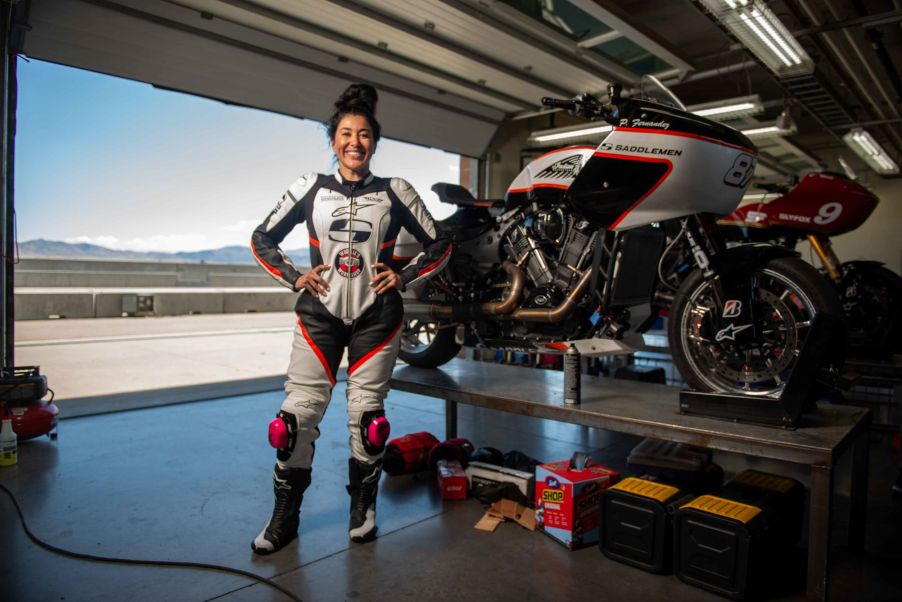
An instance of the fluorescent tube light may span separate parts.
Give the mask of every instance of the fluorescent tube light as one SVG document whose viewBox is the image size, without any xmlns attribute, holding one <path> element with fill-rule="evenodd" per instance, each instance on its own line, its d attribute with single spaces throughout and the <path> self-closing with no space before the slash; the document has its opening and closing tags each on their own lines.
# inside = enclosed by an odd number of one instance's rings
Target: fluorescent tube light
<svg viewBox="0 0 902 602">
<path fill-rule="evenodd" d="M 758 114 L 763 111 L 763 105 L 758 94 L 749 96 L 734 98 L 699 104 L 688 107 L 689 111 L 697 115 L 709 118 L 713 120 L 725 120 L 745 116 L 750 116 Z"/>
<path fill-rule="evenodd" d="M 748 137 L 773 136 L 785 136 L 794 134 L 797 131 L 793 122 L 790 128 L 782 127 L 775 122 L 768 125 L 763 124 L 759 127 L 741 130 L 739 131 Z"/>
<path fill-rule="evenodd" d="M 530 134 L 527 142 L 534 143 L 543 143 L 554 142 L 577 138 L 584 138 L 606 133 L 612 131 L 613 127 L 607 123 L 603 125 L 581 125 L 535 131 Z"/>
<path fill-rule="evenodd" d="M 699 0 L 721 24 L 733 33 L 741 43 L 779 77 L 787 77 L 813 73 L 815 65 L 801 46 L 779 19 L 762 0 Z"/>
<path fill-rule="evenodd" d="M 889 175 L 899 173 L 899 167 L 882 147 L 867 131 L 860 128 L 855 128 L 848 132 L 843 138 L 844 142 L 876 172 L 882 175 Z"/>
<path fill-rule="evenodd" d="M 741 132 L 748 137 L 760 136 L 767 135 L 782 135 L 782 130 L 775 126 L 767 126 L 765 127 L 756 128 L 745 130 L 741 130 Z"/>
</svg>

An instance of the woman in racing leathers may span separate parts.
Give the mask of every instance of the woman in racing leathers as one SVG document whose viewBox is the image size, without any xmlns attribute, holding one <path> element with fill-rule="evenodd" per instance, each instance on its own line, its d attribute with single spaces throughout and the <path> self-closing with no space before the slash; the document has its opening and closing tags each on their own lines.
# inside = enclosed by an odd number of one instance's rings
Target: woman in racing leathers
<svg viewBox="0 0 902 602">
<path fill-rule="evenodd" d="M 275 506 L 268 524 L 252 543 L 254 553 L 274 553 L 296 537 L 302 496 L 311 479 L 311 467 L 318 427 L 329 402 L 343 351 L 348 350 L 347 406 L 350 450 L 349 469 L 350 516 L 349 539 L 359 543 L 375 538 L 376 497 L 388 427 L 382 404 L 398 351 L 404 311 L 399 291 L 415 281 L 435 275 L 445 266 L 451 252 L 450 239 L 440 235 L 428 211 L 415 190 L 404 179 L 375 177 L 368 168 L 381 133 L 375 114 L 377 93 L 369 84 L 351 85 L 338 99 L 327 129 L 339 168 L 334 175 L 307 173 L 294 182 L 252 236 L 252 251 L 258 263 L 280 283 L 300 292 L 296 306 L 297 321 L 285 388 L 287 396 L 277 417 L 270 425 L 270 442 L 277 450 L 273 479 Z M 311 269 L 302 275 L 278 246 L 290 230 L 304 222 L 309 233 Z M 422 244 L 424 251 L 412 259 L 397 257 L 392 251 L 402 227 Z"/>
</svg>

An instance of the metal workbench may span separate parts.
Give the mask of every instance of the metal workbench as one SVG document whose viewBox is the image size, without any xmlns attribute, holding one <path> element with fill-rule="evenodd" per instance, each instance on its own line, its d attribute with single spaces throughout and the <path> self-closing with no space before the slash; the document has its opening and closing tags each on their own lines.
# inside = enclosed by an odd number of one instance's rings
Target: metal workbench
<svg viewBox="0 0 902 602">
<path fill-rule="evenodd" d="M 794 430 L 740 423 L 712 418 L 679 414 L 679 390 L 667 386 L 586 376 L 582 377 L 582 404 L 575 406 L 563 404 L 563 376 L 560 372 L 456 359 L 438 369 L 421 369 L 407 366 L 396 369 L 390 383 L 394 389 L 445 399 L 447 437 L 456 436 L 457 404 L 461 403 L 495 410 L 664 440 L 680 442 L 728 452 L 808 466 L 810 471 L 810 503 L 809 507 L 807 595 L 809 599 L 826 600 L 828 591 L 831 512 L 833 504 L 834 470 L 838 460 L 847 452 L 852 453 L 849 546 L 854 553 L 863 553 L 865 529 L 869 411 L 863 408 L 837 405 L 820 405 L 817 411 L 803 416 L 799 428 Z"/>
</svg>

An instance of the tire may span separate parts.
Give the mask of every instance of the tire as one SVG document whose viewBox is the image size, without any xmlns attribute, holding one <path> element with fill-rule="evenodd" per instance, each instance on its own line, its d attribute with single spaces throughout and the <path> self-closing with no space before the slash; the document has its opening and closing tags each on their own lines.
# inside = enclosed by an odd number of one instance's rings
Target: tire
<svg viewBox="0 0 902 602">
<path fill-rule="evenodd" d="M 715 306 L 710 283 L 704 280 L 699 270 L 694 270 L 678 289 L 669 317 L 668 334 L 674 362 L 688 386 L 701 391 L 725 392 L 746 395 L 780 395 L 796 363 L 798 352 L 815 315 L 824 315 L 839 324 L 843 322 L 842 308 L 835 290 L 814 268 L 799 258 L 783 257 L 763 261 L 760 266 L 751 268 L 748 275 L 755 283 L 756 339 L 742 343 L 716 332 Z M 830 351 L 829 363 L 840 369 L 845 357 L 845 347 L 838 343 Z"/>
<path fill-rule="evenodd" d="M 876 263 L 866 262 L 851 262 L 842 265 L 842 278 L 839 285 L 839 292 L 849 330 L 850 354 L 856 357 L 886 359 L 899 349 L 902 330 L 902 278 L 890 270 Z"/>
<path fill-rule="evenodd" d="M 424 368 L 435 368 L 446 363 L 455 357 L 461 349 L 461 345 L 457 343 L 455 334 L 456 326 L 452 324 L 444 324 L 413 319 L 406 320 L 401 334 L 399 358 L 406 363 L 412 366 Z"/>
</svg>

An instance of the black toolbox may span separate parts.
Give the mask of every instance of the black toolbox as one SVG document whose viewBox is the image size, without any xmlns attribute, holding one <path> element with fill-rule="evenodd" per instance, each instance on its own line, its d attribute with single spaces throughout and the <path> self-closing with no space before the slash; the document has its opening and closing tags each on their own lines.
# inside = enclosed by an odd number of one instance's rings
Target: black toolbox
<svg viewBox="0 0 902 602">
<path fill-rule="evenodd" d="M 674 505 L 689 501 L 692 496 L 676 486 L 643 478 L 629 477 L 602 491 L 601 508 L 601 529 L 599 547 L 602 553 L 611 559 L 655 573 L 670 573 L 672 565 L 673 540 L 671 520 Z"/>
<path fill-rule="evenodd" d="M 628 472 L 638 476 L 647 476 L 676 485 L 684 489 L 690 489 L 698 493 L 713 491 L 723 484 L 723 470 L 712 461 L 712 452 L 704 448 L 668 441 L 646 438 L 632 449 L 627 459 Z"/>
<path fill-rule="evenodd" d="M 789 478 L 748 469 L 739 474 L 713 495 L 702 495 L 679 507 L 674 516 L 674 572 L 684 582 L 736 599 L 744 599 L 765 593 L 768 588 L 785 581 L 784 577 L 800 535 L 805 499 L 805 488 L 799 482 Z"/>
</svg>

